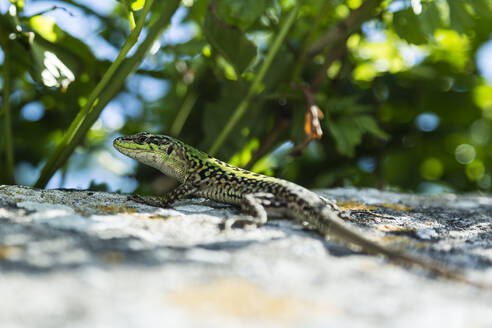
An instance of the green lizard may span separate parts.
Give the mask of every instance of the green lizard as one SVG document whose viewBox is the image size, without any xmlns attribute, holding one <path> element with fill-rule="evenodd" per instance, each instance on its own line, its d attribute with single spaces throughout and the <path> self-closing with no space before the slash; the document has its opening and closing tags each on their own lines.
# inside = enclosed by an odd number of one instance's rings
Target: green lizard
<svg viewBox="0 0 492 328">
<path fill-rule="evenodd" d="M 268 215 L 288 217 L 301 224 L 306 223 L 324 235 L 330 234 L 359 247 L 367 253 L 380 254 L 395 262 L 421 267 L 437 275 L 457 280 L 467 281 L 462 274 L 447 269 L 435 263 L 413 257 L 380 245 L 348 227 L 342 220 L 344 216 L 335 204 L 323 198 L 310 190 L 288 181 L 255 173 L 229 165 L 174 138 L 162 135 L 155 135 L 144 132 L 129 136 L 116 138 L 112 144 L 120 152 L 142 163 L 158 169 L 163 173 L 178 180 L 182 184 L 168 193 L 159 201 L 153 201 L 137 198 L 137 201 L 160 207 L 169 207 L 174 201 L 187 196 L 197 196 L 238 206 L 249 215 L 249 220 L 259 225 L 266 223 Z"/>
</svg>

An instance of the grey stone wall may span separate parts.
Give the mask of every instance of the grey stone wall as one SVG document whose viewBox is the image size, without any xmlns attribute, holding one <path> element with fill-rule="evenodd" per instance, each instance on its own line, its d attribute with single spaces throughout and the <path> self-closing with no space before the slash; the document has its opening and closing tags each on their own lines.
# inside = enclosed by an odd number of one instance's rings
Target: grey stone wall
<svg viewBox="0 0 492 328">
<path fill-rule="evenodd" d="M 262 228 L 224 229 L 225 223 L 240 213 L 233 207 L 201 199 L 179 200 L 172 209 L 159 209 L 128 201 L 126 196 L 112 193 L 66 190 L 40 190 L 17 186 L 0 186 L 0 327 L 330 327 L 492 327 L 492 291 L 453 281 L 433 278 L 424 270 L 403 268 L 384 259 L 353 250 L 333 238 L 324 239 L 318 234 L 286 220 L 272 220 Z M 440 261 L 452 268 L 463 270 L 468 278 L 492 285 L 492 197 L 483 195 L 453 195 L 427 196 L 378 191 L 371 189 L 335 189 L 319 191 L 325 197 L 336 200 L 343 209 L 368 209 L 387 217 L 375 217 L 365 213 L 356 213 L 348 224 L 381 244 L 417 256 Z"/>
</svg>

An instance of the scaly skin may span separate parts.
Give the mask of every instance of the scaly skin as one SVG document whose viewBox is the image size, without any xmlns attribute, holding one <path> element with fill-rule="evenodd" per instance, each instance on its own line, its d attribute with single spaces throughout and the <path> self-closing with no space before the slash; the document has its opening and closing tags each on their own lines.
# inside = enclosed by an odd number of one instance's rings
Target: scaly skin
<svg viewBox="0 0 492 328">
<path fill-rule="evenodd" d="M 120 152 L 142 163 L 158 169 L 163 173 L 176 179 L 181 183 L 177 188 L 165 195 L 161 201 L 138 200 L 154 206 L 169 207 L 174 201 L 187 196 L 199 196 L 218 201 L 240 206 L 242 210 L 250 215 L 249 220 L 259 224 L 266 223 L 268 215 L 288 217 L 301 224 L 305 222 L 322 234 L 329 234 L 360 247 L 365 252 L 384 255 L 391 260 L 399 263 L 421 267 L 437 275 L 457 280 L 467 281 L 460 273 L 448 270 L 434 263 L 419 259 L 382 246 L 366 238 L 346 225 L 342 219 L 343 215 L 336 205 L 303 187 L 288 181 L 258 174 L 229 165 L 178 140 L 167 136 L 144 133 L 115 139 L 113 145 Z"/>
</svg>

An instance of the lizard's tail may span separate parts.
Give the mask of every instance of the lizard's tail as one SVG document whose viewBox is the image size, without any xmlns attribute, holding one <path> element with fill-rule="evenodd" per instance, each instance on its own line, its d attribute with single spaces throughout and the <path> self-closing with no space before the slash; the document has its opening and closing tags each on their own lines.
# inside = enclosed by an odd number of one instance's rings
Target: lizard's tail
<svg viewBox="0 0 492 328">
<path fill-rule="evenodd" d="M 322 210 L 322 219 L 320 223 L 319 231 L 323 231 L 327 234 L 331 234 L 345 241 L 360 247 L 364 251 L 369 253 L 382 255 L 394 262 L 407 266 L 418 267 L 428 271 L 434 275 L 450 279 L 464 282 L 482 288 L 492 289 L 492 286 L 467 279 L 462 272 L 450 269 L 439 263 L 421 259 L 402 253 L 402 252 L 390 249 L 370 240 L 349 228 L 329 207 Z"/>
</svg>

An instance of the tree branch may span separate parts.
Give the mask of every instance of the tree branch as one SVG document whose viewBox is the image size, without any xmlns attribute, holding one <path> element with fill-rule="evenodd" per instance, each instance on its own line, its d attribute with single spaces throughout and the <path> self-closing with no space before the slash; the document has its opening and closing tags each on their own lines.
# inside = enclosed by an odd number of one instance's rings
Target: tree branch
<svg viewBox="0 0 492 328">
<path fill-rule="evenodd" d="M 309 48 L 308 53 L 309 56 L 313 56 L 323 51 L 327 46 L 334 45 L 348 37 L 350 34 L 359 29 L 363 22 L 373 15 L 373 13 L 383 0 L 366 0 L 360 7 L 353 11 L 344 19 L 336 24 L 331 28 L 316 42 Z"/>
</svg>

